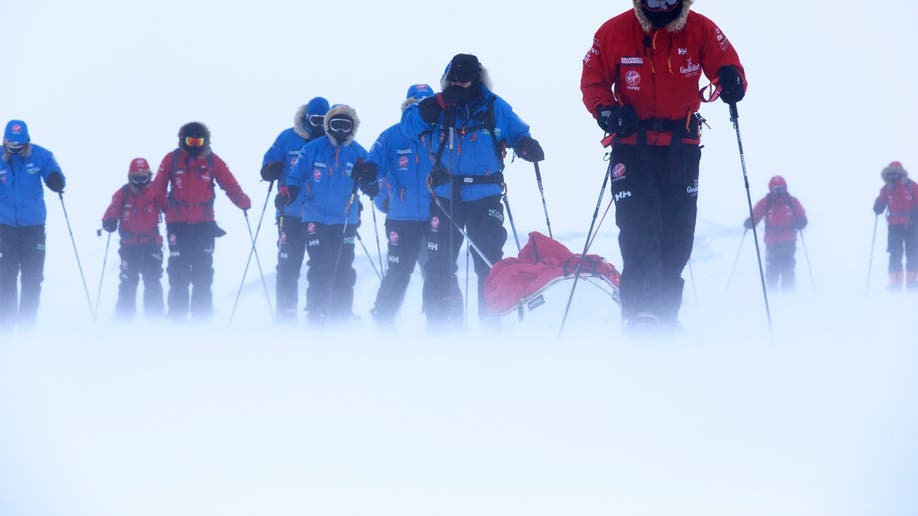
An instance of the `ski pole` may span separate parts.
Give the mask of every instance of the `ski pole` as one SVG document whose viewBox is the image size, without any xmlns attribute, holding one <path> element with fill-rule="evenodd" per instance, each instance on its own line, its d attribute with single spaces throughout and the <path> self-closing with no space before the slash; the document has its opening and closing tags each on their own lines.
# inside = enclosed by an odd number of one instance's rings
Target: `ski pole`
<svg viewBox="0 0 918 516">
<path fill-rule="evenodd" d="M 865 292 L 865 297 L 869 292 L 869 288 L 872 269 L 872 265 L 875 247 L 875 244 L 879 214 L 875 214 L 875 222 L 873 228 L 873 235 L 871 241 L 871 246 L 869 262 L 868 267 L 867 278 L 867 282 Z"/>
<path fill-rule="evenodd" d="M 799 230 L 802 245 L 804 252 L 805 257 L 807 264 L 808 271 L 813 289 L 815 292 L 816 288 L 815 279 L 812 272 L 811 264 L 808 253 L 803 230 Z"/>
<path fill-rule="evenodd" d="M 74 252 L 80 275 L 86 298 L 91 314 L 93 322 L 96 320 L 96 313 L 94 308 L 92 302 L 88 288 L 83 270 L 75 242 L 68 214 L 63 197 L 62 192 L 57 192 L 60 200 L 68 231 Z"/>
<path fill-rule="evenodd" d="M 354 202 L 357 197 L 357 193 L 359 185 L 358 178 L 354 177 L 352 188 L 348 201 L 345 206 L 345 218 L 341 234 L 341 241 L 337 250 L 335 259 L 333 263 L 333 267 L 329 284 L 329 294 L 328 298 L 331 299 L 331 295 L 334 291 L 337 274 L 341 256 L 346 238 L 347 231 L 349 224 L 349 215 Z"/>
<path fill-rule="evenodd" d="M 510 208 L 506 184 L 503 185 L 504 192 L 502 196 L 503 201 L 507 211 L 507 215 L 510 222 L 514 238 L 518 251 L 518 253 L 521 252 L 521 247 L 512 212 Z"/>
<path fill-rule="evenodd" d="M 251 229 L 246 210 L 244 212 L 252 243 L 243 274 L 237 293 L 231 313 L 228 326 L 232 325 L 238 304 L 240 298 L 252 257 L 256 252 L 255 242 L 260 231 L 269 200 L 273 189 L 274 181 L 270 181 L 268 189 L 263 207 L 254 237 L 252 237 Z M 270 296 L 268 296 L 268 306 L 273 318 L 273 308 L 270 301 Z M 264 277 L 262 273 L 262 280 L 264 285 Z M 265 290 L 267 295 L 267 288 L 265 284 Z M 259 270 L 260 268 L 260 260 L 259 262 Z"/>
<path fill-rule="evenodd" d="M 377 268 L 368 249 L 367 248 L 360 235 L 359 232 L 355 232 L 356 239 L 358 240 L 368 259 L 374 271 L 378 278 L 382 281 L 383 277 L 381 273 Z"/>
<path fill-rule="evenodd" d="M 594 227 L 609 178 L 611 174 L 612 166 L 611 158 L 606 172 L 599 195 L 586 238 L 585 244 L 576 268 L 572 287 L 560 326 L 558 334 L 559 339 L 563 333 L 566 322 L 569 312 L 576 287 L 586 254 L 587 253 Z"/>
<path fill-rule="evenodd" d="M 538 187 L 540 194 L 547 225 L 549 237 L 553 239 L 552 231 L 545 197 L 540 169 L 538 162 L 533 162 Z"/>
<path fill-rule="evenodd" d="M 370 203 L 371 207 L 373 224 L 379 263 L 379 270 L 377 274 L 382 281 L 382 274 L 385 270 L 383 264 L 377 220 L 375 206 L 372 197 Z M 358 233 L 357 238 L 366 251 L 366 248 Z"/>
<path fill-rule="evenodd" d="M 734 126 L 737 138 L 739 152 L 748 206 L 750 219 L 754 220 L 753 208 L 747 171 L 741 135 L 738 119 L 738 110 L 735 102 L 729 104 L 731 120 Z M 770 334 L 773 336 L 773 328 L 764 275 L 764 271 L 757 236 L 756 228 L 753 225 L 753 239 L 755 243 L 756 253 L 764 302 L 768 324 Z"/>
<path fill-rule="evenodd" d="M 731 284 L 738 261 L 748 229 L 745 229 L 742 236 L 741 241 L 729 275 L 727 283 L 725 287 L 725 291 L 728 290 Z"/>
<path fill-rule="evenodd" d="M 693 295 L 696 305 L 699 304 L 698 299 L 697 287 L 695 281 L 694 273 L 693 272 L 692 259 L 690 258 L 688 262 L 688 269 L 689 269 L 691 284 L 692 282 Z"/>
<path fill-rule="evenodd" d="M 247 212 L 247 210 L 243 210 L 244 217 L 252 245 L 251 253 L 254 254 L 256 263 L 266 297 L 267 302 L 272 320 L 274 319 L 274 312 L 269 291 L 266 282 L 256 245 L 257 239 L 257 233 L 253 234 L 252 229 Z M 260 232 L 260 227 L 258 229 Z"/>
<path fill-rule="evenodd" d="M 100 303 L 103 281 L 105 274 L 112 232 L 108 232 L 106 242 L 101 274 L 100 275 L 99 283 L 95 305 L 95 313 L 98 313 Z M 97 236 L 101 236 L 102 228 L 97 231 Z"/>
<path fill-rule="evenodd" d="M 464 295 L 465 308 L 463 314 L 463 325 L 467 324 L 467 316 L 469 309 L 469 302 L 470 294 L 469 296 L 470 273 L 470 253 L 471 255 L 469 244 L 470 243 L 466 242 L 466 250 L 465 273 L 465 297 Z"/>
</svg>

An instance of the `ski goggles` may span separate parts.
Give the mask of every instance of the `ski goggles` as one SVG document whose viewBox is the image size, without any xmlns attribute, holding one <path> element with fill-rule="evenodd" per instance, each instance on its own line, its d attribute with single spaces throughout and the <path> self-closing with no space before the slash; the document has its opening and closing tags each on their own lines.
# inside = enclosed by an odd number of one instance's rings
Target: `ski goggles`
<svg viewBox="0 0 918 516">
<path fill-rule="evenodd" d="M 146 174 L 140 175 L 132 175 L 129 180 L 132 185 L 139 186 L 144 186 L 150 183 L 151 179 L 150 175 Z"/>
<path fill-rule="evenodd" d="M 353 121 L 347 118 L 333 118 L 329 120 L 328 125 L 329 130 L 338 133 L 346 133 L 351 131 L 353 127 Z"/>
<path fill-rule="evenodd" d="M 777 186 L 772 189 L 772 192 L 777 194 L 781 194 L 786 192 L 787 191 L 785 187 Z"/>
<path fill-rule="evenodd" d="M 650 11 L 655 12 L 663 12 L 670 11 L 676 7 L 680 0 L 641 0 L 642 6 Z"/>
<path fill-rule="evenodd" d="M 9 154 L 20 154 L 25 147 L 25 145 L 20 143 L 6 143 L 5 146 Z"/>
<path fill-rule="evenodd" d="M 203 147 L 205 143 L 205 137 L 198 137 L 186 136 L 184 139 L 184 144 L 188 147 L 196 148 L 199 147 Z"/>
<path fill-rule="evenodd" d="M 309 124 L 315 127 L 323 127 L 325 115 L 321 114 L 315 114 L 313 115 L 307 115 L 306 119 Z"/>
</svg>

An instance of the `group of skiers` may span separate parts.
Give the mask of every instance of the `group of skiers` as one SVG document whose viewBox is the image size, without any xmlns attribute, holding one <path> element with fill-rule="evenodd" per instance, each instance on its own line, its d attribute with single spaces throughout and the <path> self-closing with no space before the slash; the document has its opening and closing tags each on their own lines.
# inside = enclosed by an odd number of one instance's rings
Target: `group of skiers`
<svg viewBox="0 0 918 516">
<path fill-rule="evenodd" d="M 306 318 L 313 325 L 347 321 L 353 316 L 355 239 L 365 210 L 358 193 L 371 198 L 369 209 L 385 212 L 388 258 L 371 316 L 382 326 L 392 325 L 417 262 L 423 263 L 423 309 L 429 326 L 455 328 L 463 323 L 463 305 L 456 264 L 464 240 L 471 246 L 480 297 L 490 267 L 502 258 L 506 238 L 504 162 L 509 149 L 522 159 L 537 163 L 545 158 L 542 148 L 506 101 L 492 92 L 488 73 L 474 54 L 456 54 L 445 69 L 437 93 L 425 83 L 409 86 L 400 120 L 380 134 L 369 152 L 355 140 L 360 121 L 354 108 L 315 97 L 296 111 L 293 127 L 281 132 L 264 156 L 260 177 L 278 188 L 274 200 L 278 233 L 276 298 L 278 322 L 297 320 L 300 270 L 307 255 Z M 692 252 L 698 200 L 701 126 L 700 103 L 720 99 L 729 105 L 733 119 L 747 88 L 745 71 L 733 46 L 714 22 L 690 9 L 693 0 L 633 0 L 633 7 L 601 25 L 583 61 L 581 88 L 584 104 L 604 132 L 611 151 L 606 175 L 614 200 L 623 263 L 619 291 L 625 332 L 666 331 L 677 328 L 684 282 L 681 276 Z M 143 278 L 145 315 L 203 319 L 211 317 L 214 239 L 223 235 L 214 218 L 215 184 L 246 214 L 252 204 L 226 165 L 210 148 L 210 132 L 202 122 L 190 122 L 179 128 L 178 147 L 163 158 L 155 175 L 144 158 L 131 160 L 127 183 L 116 191 L 103 217 L 103 229 L 121 235 L 121 281 L 115 313 L 121 318 L 134 316 L 138 283 Z M 6 125 L 0 169 L 0 323 L 34 322 L 42 280 L 45 212 L 41 182 L 61 196 L 66 181 L 51 152 L 31 142 L 25 122 L 15 119 Z M 891 286 L 918 287 L 918 198 L 903 166 L 895 161 L 881 171 L 885 183 L 873 208 L 878 215 L 887 209 Z M 777 175 L 745 224 L 748 230 L 764 219 L 768 285 L 793 288 L 796 237 L 807 224 L 806 211 Z M 162 301 L 162 239 L 158 226 L 164 213 L 169 254 L 167 306 Z M 698 91 L 702 75 L 712 81 L 707 98 Z M 486 326 L 491 318 L 482 302 L 479 313 Z M 21 275 L 22 293 L 17 306 L 17 280 Z M 903 250 L 908 262 L 904 276 L 901 261 Z"/>
</svg>

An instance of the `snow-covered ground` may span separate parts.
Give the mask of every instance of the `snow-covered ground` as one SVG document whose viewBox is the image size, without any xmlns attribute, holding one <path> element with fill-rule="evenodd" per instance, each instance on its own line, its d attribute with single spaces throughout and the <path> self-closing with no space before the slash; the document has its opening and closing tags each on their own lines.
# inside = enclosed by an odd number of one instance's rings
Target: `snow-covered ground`
<svg viewBox="0 0 918 516">
<path fill-rule="evenodd" d="M 224 197 L 217 200 L 218 221 L 230 233 L 216 244 L 215 321 L 206 326 L 110 323 L 118 273 L 113 241 L 102 291 L 99 322 L 90 319 L 59 201 L 48 195 L 48 253 L 40 325 L 33 333 L 4 334 L 0 350 L 0 516 L 481 514 L 776 515 L 908 515 L 918 513 L 918 399 L 918 295 L 885 293 L 885 225 L 880 220 L 868 279 L 874 219 L 870 210 L 883 165 L 896 158 L 918 176 L 910 122 L 917 117 L 911 61 L 918 7 L 904 0 L 885 2 L 879 7 L 846 0 L 831 7 L 783 1 L 745 6 L 722 0 L 698 0 L 696 9 L 716 21 L 738 48 L 750 76 L 749 96 L 739 106 L 753 201 L 763 196 L 769 176 L 781 173 L 808 210 L 807 255 L 798 247 L 798 292 L 770 294 L 774 334 L 769 334 L 750 234 L 740 246 L 747 209 L 734 130 L 722 103 L 703 106 L 712 128 L 706 132 L 695 253 L 686 277 L 683 338 L 638 343 L 621 338 L 617 308 L 603 293 L 581 282 L 562 338 L 556 337 L 570 285 L 556 287 L 523 324 L 509 317 L 498 334 L 480 332 L 472 316 L 466 334 L 429 335 L 419 314 L 419 282 L 413 282 L 395 333 L 379 333 L 367 320 L 378 281 L 360 248 L 355 310 L 363 319 L 345 332 L 273 327 L 253 262 L 232 328 L 227 327 L 249 246 L 245 219 Z M 579 253 L 605 171 L 599 131 L 579 101 L 580 60 L 599 24 L 631 4 L 596 0 L 536 7 L 529 2 L 468 0 L 455 8 L 398 1 L 310 5 L 279 1 L 239 4 L 167 0 L 136 5 L 92 0 L 81 3 L 21 2 L 4 7 L 4 56 L 19 68 L 0 85 L 0 119 L 26 119 L 34 141 L 53 150 L 69 179 L 65 200 L 93 300 L 99 283 L 105 240 L 94 235 L 102 213 L 135 155 L 157 163 L 173 146 L 179 125 L 197 118 L 211 126 L 214 145 L 253 199 L 254 226 L 267 190 L 258 178 L 261 156 L 301 103 L 316 94 L 353 105 L 363 122 L 356 139 L 366 147 L 396 118 L 408 84 L 435 81 L 456 52 L 475 52 L 491 71 L 494 87 L 532 127 L 547 153 L 542 169 L 554 235 Z M 531 165 L 518 161 L 508 165 L 511 201 L 520 235 L 546 228 Z M 273 293 L 274 227 L 269 215 L 257 247 Z M 611 212 L 591 250 L 620 265 Z M 366 221 L 361 233 L 376 261 L 373 230 Z M 738 250 L 736 274 L 726 286 Z"/>
</svg>

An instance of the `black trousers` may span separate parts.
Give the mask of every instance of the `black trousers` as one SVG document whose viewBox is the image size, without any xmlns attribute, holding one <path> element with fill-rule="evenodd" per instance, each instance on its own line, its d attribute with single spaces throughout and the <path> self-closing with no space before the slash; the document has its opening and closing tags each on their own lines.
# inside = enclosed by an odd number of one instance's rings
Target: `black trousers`
<svg viewBox="0 0 918 516">
<path fill-rule="evenodd" d="M 298 300 L 298 284 L 306 249 L 306 225 L 298 217 L 282 216 L 277 219 L 278 233 L 278 257 L 276 281 L 276 291 L 277 315 L 278 319 L 296 319 Z"/>
<path fill-rule="evenodd" d="M 430 211 L 431 217 L 428 226 L 428 258 L 423 293 L 423 304 L 428 324 L 435 326 L 441 325 L 457 327 L 463 323 L 463 302 L 457 276 L 457 260 L 465 237 L 450 223 L 450 218 L 467 233 L 469 237 L 491 263 L 495 263 L 503 257 L 503 246 L 507 239 L 507 232 L 503 226 L 504 214 L 499 195 L 474 201 L 461 202 L 452 207 L 449 200 L 440 198 L 443 210 L 432 200 Z M 474 267 L 478 280 L 479 317 L 486 317 L 487 313 L 482 292 L 490 268 L 473 249 Z"/>
<path fill-rule="evenodd" d="M 700 156 L 700 146 L 676 143 L 666 147 L 618 145 L 613 149 L 610 165 L 612 169 L 611 188 L 616 208 L 616 220 L 620 230 L 619 241 L 623 261 L 620 290 L 623 318 L 626 320 L 642 313 L 653 315 L 665 323 L 676 323 L 681 305 L 684 281 L 680 276 L 692 253 L 697 207 L 698 183 Z"/>
<path fill-rule="evenodd" d="M 169 278 L 168 317 L 175 320 L 184 320 L 190 312 L 195 319 L 206 319 L 213 315 L 212 285 L 214 273 L 213 258 L 217 228 L 215 223 L 167 223 L 169 255 L 167 270 Z"/>
<path fill-rule="evenodd" d="M 354 288 L 356 281 L 356 272 L 353 266 L 355 255 L 355 243 L 356 225 L 329 225 L 306 222 L 306 250 L 308 254 L 306 306 L 307 314 L 310 323 L 319 324 L 329 320 L 342 321 L 349 319 L 352 315 Z"/>
<path fill-rule="evenodd" d="M 889 253 L 889 273 L 903 272 L 902 258 L 905 257 L 906 261 L 905 270 L 909 272 L 918 272 L 918 224 L 896 225 L 888 225 L 888 243 L 887 250 Z"/>
<path fill-rule="evenodd" d="M 769 288 L 773 289 L 777 287 L 780 280 L 782 290 L 792 290 L 795 286 L 795 256 L 796 246 L 795 242 L 782 242 L 776 243 L 766 244 L 766 281 Z"/>
<path fill-rule="evenodd" d="M 391 323 L 402 304 L 412 274 L 418 261 L 421 246 L 426 243 L 426 237 L 427 221 L 404 221 L 387 219 L 385 225 L 388 242 L 387 268 L 376 297 L 373 315 L 375 320 L 382 323 Z"/>
<path fill-rule="evenodd" d="M 0 326 L 10 325 L 17 321 L 26 325 L 34 323 L 39 305 L 45 257 L 45 225 L 38 225 L 17 227 L 0 224 Z M 21 296 L 19 290 L 19 284 L 21 284 Z"/>
<path fill-rule="evenodd" d="M 152 244 L 141 244 L 137 245 L 122 245 L 118 251 L 121 258 L 120 273 L 120 282 L 115 312 L 118 318 L 129 319 L 135 317 L 137 290 L 139 281 L 142 276 L 144 286 L 143 303 L 144 315 L 149 318 L 157 318 L 163 316 L 163 291 L 161 283 L 163 272 L 162 264 L 163 260 L 162 245 Z"/>
</svg>

